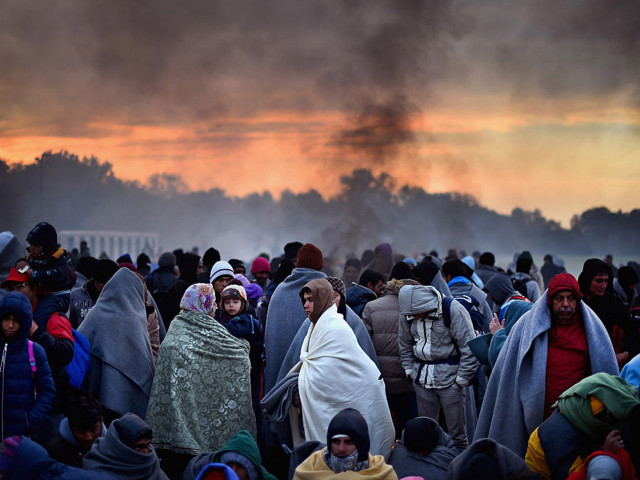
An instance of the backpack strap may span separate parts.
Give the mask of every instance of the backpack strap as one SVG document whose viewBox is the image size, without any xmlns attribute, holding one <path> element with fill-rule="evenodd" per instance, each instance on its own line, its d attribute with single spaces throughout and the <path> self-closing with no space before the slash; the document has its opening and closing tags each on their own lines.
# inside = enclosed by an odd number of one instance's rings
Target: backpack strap
<svg viewBox="0 0 640 480">
<path fill-rule="evenodd" d="M 451 297 L 444 297 L 442 301 L 443 311 L 443 320 L 446 327 L 450 330 L 451 322 L 451 313 L 450 315 L 451 303 L 455 300 Z M 460 351 L 456 340 L 451 336 L 452 341 L 459 358 L 460 355 Z"/>
<path fill-rule="evenodd" d="M 31 376 L 33 385 L 34 395 L 35 399 L 37 395 L 35 383 L 35 378 L 37 367 L 34 352 L 33 342 L 30 340 L 28 340 L 28 346 L 29 362 L 31 369 Z"/>
</svg>

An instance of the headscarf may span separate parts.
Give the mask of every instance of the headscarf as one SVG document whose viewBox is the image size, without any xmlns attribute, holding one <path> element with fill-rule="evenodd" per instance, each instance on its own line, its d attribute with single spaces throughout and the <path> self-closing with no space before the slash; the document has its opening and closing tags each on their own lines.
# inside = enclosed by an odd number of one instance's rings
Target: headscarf
<svg viewBox="0 0 640 480">
<path fill-rule="evenodd" d="M 559 410 L 580 432 L 589 437 L 599 444 L 603 442 L 608 433 L 614 429 L 621 429 L 626 418 L 632 410 L 640 404 L 635 388 L 620 377 L 606 373 L 600 372 L 586 378 L 571 387 L 559 396 L 557 401 L 553 406 L 557 406 Z M 597 405 L 604 406 L 610 415 L 606 421 L 597 417 Z"/>
<path fill-rule="evenodd" d="M 215 299 L 215 294 L 211 284 L 203 283 L 196 283 L 196 284 L 189 286 L 185 292 L 180 302 L 180 309 L 190 311 L 199 312 L 211 316 L 215 311 L 216 306 Z"/>
<path fill-rule="evenodd" d="M 325 311 L 334 304 L 333 299 L 333 287 L 326 278 L 316 279 L 309 282 L 302 288 L 299 295 L 304 306 L 304 294 L 308 289 L 313 296 L 314 306 L 313 312 L 309 315 L 309 319 L 314 323 L 318 321 L 318 320 Z"/>
</svg>

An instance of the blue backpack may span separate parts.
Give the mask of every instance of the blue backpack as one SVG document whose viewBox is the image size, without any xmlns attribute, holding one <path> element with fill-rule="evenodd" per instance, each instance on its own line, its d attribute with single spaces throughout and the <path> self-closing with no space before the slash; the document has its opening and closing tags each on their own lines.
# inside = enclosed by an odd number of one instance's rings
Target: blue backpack
<svg viewBox="0 0 640 480">
<path fill-rule="evenodd" d="M 71 386 L 80 389 L 90 365 L 90 341 L 76 330 L 72 328 L 72 332 L 74 341 L 74 353 L 72 361 L 65 367 L 69 377 Z"/>
</svg>

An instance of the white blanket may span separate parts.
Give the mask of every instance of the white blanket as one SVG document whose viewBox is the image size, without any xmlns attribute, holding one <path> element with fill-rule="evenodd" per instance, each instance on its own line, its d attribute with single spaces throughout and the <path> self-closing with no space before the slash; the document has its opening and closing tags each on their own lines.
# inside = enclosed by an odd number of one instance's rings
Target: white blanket
<svg viewBox="0 0 640 480">
<path fill-rule="evenodd" d="M 311 325 L 302 345 L 300 357 L 301 362 L 291 371 L 299 371 L 298 387 L 302 406 L 305 435 L 307 441 L 314 440 L 326 442 L 327 428 L 332 418 L 343 409 L 351 407 L 360 411 L 366 420 L 369 428 L 371 454 L 389 457 L 394 440 L 394 427 L 385 394 L 384 382 L 376 365 L 361 349 L 352 330 L 337 311 L 336 306 L 332 306 L 324 312 L 315 325 Z"/>
</svg>

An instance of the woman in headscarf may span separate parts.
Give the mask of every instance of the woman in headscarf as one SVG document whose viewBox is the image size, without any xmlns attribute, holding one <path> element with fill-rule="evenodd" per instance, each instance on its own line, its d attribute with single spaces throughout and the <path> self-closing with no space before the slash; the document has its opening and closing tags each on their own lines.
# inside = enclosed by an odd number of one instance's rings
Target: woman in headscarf
<svg viewBox="0 0 640 480">
<path fill-rule="evenodd" d="M 325 279 L 317 279 L 308 283 L 302 288 L 300 295 L 305 311 L 311 323 L 301 349 L 300 362 L 292 371 L 299 371 L 298 385 L 306 440 L 324 440 L 329 422 L 341 410 L 350 407 L 360 411 L 370 426 L 371 452 L 388 457 L 394 438 L 394 429 L 385 394 L 384 382 L 376 365 L 359 346 L 354 333 L 338 312 L 335 304 L 333 286 Z"/>
<path fill-rule="evenodd" d="M 215 294 L 211 284 L 194 284 L 187 288 L 180 303 L 181 311 L 172 321 L 166 337 L 160 348 L 157 370 L 151 391 L 147 420 L 154 430 L 154 443 L 164 461 L 163 466 L 169 475 L 182 471 L 192 457 L 201 453 L 215 451 L 222 447 L 238 430 L 245 429 L 255 436 L 256 426 L 251 401 L 249 344 L 246 340 L 235 337 L 213 317 L 216 309 Z"/>
<path fill-rule="evenodd" d="M 128 412 L 132 412 L 141 417 L 145 417 L 155 368 L 147 323 L 147 317 L 143 283 L 137 275 L 126 267 L 117 271 L 104 287 L 96 304 L 89 312 L 78 330 L 82 334 L 89 340 L 91 347 L 91 363 L 85 383 L 89 392 L 97 396 L 103 406 L 105 424 Z"/>
</svg>

